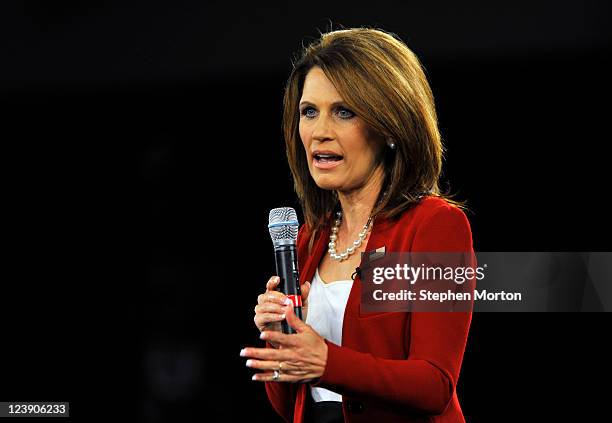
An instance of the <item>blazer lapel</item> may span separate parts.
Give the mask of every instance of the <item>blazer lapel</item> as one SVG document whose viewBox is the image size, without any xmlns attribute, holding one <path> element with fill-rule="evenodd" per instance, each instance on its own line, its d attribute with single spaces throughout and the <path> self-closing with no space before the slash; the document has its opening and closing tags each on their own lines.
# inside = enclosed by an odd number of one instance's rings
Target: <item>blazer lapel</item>
<svg viewBox="0 0 612 423">
<path fill-rule="evenodd" d="M 329 234 L 331 230 L 329 226 L 326 226 L 318 232 L 317 237 L 313 244 L 313 252 L 307 258 L 304 265 L 304 268 L 300 270 L 300 283 L 307 281 L 312 282 L 316 269 L 322 258 L 327 246 L 327 241 L 329 238 Z"/>
</svg>

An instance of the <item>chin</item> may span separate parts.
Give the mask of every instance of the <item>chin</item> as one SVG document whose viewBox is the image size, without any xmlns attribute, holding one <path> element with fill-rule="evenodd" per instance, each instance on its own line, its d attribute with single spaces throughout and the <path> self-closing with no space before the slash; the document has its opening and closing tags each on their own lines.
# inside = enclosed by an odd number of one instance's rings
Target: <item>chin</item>
<svg viewBox="0 0 612 423">
<path fill-rule="evenodd" d="M 337 181 L 333 180 L 336 178 L 319 177 L 317 178 L 313 178 L 317 186 L 322 189 L 327 190 L 335 190 L 339 189 L 342 185 Z"/>
</svg>

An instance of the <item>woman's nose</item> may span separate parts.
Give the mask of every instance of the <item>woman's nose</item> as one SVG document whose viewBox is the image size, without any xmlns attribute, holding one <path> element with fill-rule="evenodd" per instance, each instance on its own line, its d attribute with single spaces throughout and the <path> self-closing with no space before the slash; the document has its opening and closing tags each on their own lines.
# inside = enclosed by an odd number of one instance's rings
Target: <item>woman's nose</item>
<svg viewBox="0 0 612 423">
<path fill-rule="evenodd" d="M 326 115 L 328 114 L 321 114 L 315 122 L 312 134 L 312 138 L 320 141 L 333 138 L 333 130 L 332 125 L 331 118 Z"/>
</svg>

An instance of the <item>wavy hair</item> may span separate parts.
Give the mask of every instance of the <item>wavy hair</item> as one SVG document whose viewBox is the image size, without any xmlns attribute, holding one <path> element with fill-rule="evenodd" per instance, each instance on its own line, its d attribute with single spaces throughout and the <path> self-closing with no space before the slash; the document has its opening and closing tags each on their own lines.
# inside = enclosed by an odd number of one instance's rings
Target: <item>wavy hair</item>
<svg viewBox="0 0 612 423">
<path fill-rule="evenodd" d="M 449 194 L 440 192 L 439 181 L 442 171 L 444 148 L 439 130 L 433 95 L 419 59 L 396 35 L 379 29 L 361 27 L 323 32 L 319 38 L 303 48 L 298 58 L 292 61 L 293 69 L 285 85 L 282 126 L 289 166 L 294 180 L 294 188 L 301 204 L 306 223 L 312 230 L 312 235 L 329 222 L 331 213 L 339 206 L 335 191 L 321 189 L 316 184 L 309 171 L 306 154 L 299 133 L 299 104 L 306 75 L 312 67 L 319 66 L 333 84 L 347 105 L 377 134 L 394 141 L 396 150 L 386 149 L 383 159 L 384 176 L 383 187 L 371 215 L 393 218 L 417 204 L 426 195 L 438 196 L 461 208 L 466 208 L 463 202 L 453 200 Z"/>
</svg>

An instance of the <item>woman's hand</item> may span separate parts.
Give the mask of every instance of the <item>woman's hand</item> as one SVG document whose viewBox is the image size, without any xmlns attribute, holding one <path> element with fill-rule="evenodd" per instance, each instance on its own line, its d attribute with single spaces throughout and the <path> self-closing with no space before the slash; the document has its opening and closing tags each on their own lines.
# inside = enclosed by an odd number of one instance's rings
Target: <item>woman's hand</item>
<svg viewBox="0 0 612 423">
<path fill-rule="evenodd" d="M 280 280 L 279 276 L 272 276 L 266 284 L 266 291 L 258 296 L 254 319 L 255 324 L 260 332 L 265 331 L 272 331 L 281 332 L 281 322 L 285 317 L 284 306 L 292 302 L 287 296 L 280 292 L 275 290 Z M 308 304 L 307 300 L 310 288 L 310 283 L 306 282 L 301 285 L 302 303 L 302 309 L 303 319 L 306 320 Z M 278 347 L 274 342 L 270 342 L 273 347 Z"/>
<path fill-rule="evenodd" d="M 279 345 L 279 349 L 247 347 L 241 350 L 240 356 L 251 358 L 245 363 L 249 367 L 264 371 L 253 375 L 253 380 L 260 381 L 295 382 L 308 382 L 323 375 L 327 361 L 327 345 L 322 337 L 309 325 L 305 323 L 296 316 L 293 309 L 293 305 L 287 305 L 283 310 L 286 316 L 287 323 L 296 330 L 297 334 L 285 334 L 275 331 L 262 331 L 260 338 Z M 280 370 L 279 378 L 273 379 L 273 370 Z"/>
</svg>

